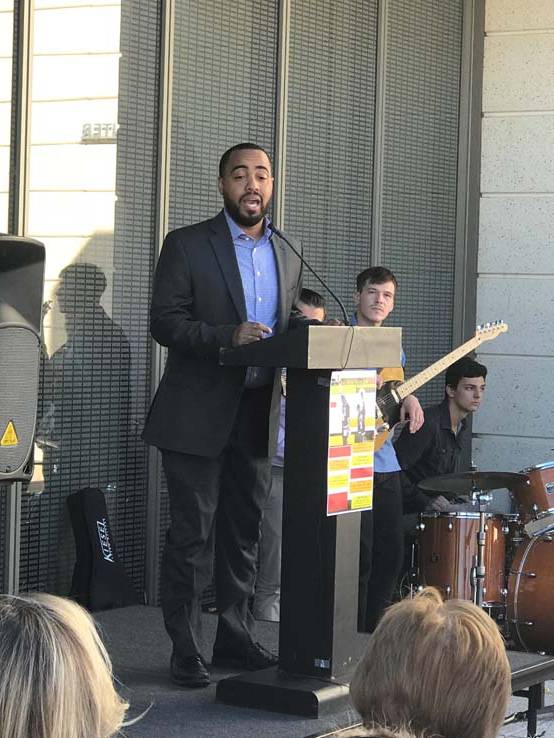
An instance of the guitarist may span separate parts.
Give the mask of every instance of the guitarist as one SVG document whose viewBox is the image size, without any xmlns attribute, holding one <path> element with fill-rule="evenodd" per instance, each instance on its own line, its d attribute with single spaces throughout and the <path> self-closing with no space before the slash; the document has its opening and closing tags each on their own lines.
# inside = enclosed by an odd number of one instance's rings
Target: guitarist
<svg viewBox="0 0 554 738">
<path fill-rule="evenodd" d="M 400 467 L 392 441 L 387 440 L 374 456 L 374 485 L 373 510 L 361 512 L 359 588 L 358 618 L 359 631 L 373 632 L 383 610 L 391 601 L 393 589 L 403 561 L 402 500 L 400 478 Z M 376 327 L 381 326 L 393 309 L 397 286 L 397 279 L 389 269 L 379 266 L 364 269 L 356 278 L 356 291 L 354 295 L 355 311 L 351 321 L 353 325 Z M 406 421 L 410 433 L 416 433 L 424 422 L 423 409 L 415 396 L 411 395 L 404 399 L 401 409 L 401 421 Z"/>
<path fill-rule="evenodd" d="M 405 513 L 420 512 L 427 510 L 448 511 L 451 507 L 442 495 L 434 498 L 423 493 L 416 485 L 425 478 L 462 471 L 461 466 L 461 455 L 469 434 L 466 425 L 467 417 L 478 409 L 484 396 L 487 368 L 469 357 L 463 357 L 449 367 L 446 371 L 445 397 L 442 402 L 425 409 L 425 422 L 415 434 L 410 434 L 405 428 L 396 441 L 395 446 L 398 459 L 403 470 L 402 481 Z"/>
</svg>

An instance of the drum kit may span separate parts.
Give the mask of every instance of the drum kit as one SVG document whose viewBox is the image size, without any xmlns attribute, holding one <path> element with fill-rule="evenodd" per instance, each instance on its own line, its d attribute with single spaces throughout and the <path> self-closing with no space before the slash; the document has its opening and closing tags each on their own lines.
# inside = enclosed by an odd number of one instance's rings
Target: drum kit
<svg viewBox="0 0 554 738">
<path fill-rule="evenodd" d="M 470 600 L 482 607 L 504 628 L 506 637 L 518 648 L 528 651 L 554 653 L 554 461 L 525 469 L 518 473 L 486 472 L 471 472 L 439 476 L 421 481 L 418 486 L 429 495 L 441 495 L 452 501 L 465 495 L 471 504 L 470 511 L 426 513 L 420 515 L 412 556 L 412 585 L 417 588 L 430 585 L 438 588 L 446 599 L 455 598 Z M 495 490 L 509 489 L 518 510 L 513 516 L 489 512 Z"/>
</svg>

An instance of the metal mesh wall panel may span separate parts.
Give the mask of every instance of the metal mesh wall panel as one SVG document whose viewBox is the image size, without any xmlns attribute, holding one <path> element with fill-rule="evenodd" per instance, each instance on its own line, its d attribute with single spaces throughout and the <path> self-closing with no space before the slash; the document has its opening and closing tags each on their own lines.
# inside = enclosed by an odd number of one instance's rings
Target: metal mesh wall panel
<svg viewBox="0 0 554 738">
<path fill-rule="evenodd" d="M 273 153 L 275 111 L 278 8 L 277 0 L 261 3 L 244 0 L 222 3 L 215 0 L 188 0 L 177 5 L 175 23 L 175 49 L 173 73 L 173 104 L 170 197 L 170 227 L 174 228 L 199 221 L 216 214 L 223 204 L 217 189 L 217 175 L 219 158 L 226 148 L 242 141 L 254 141 Z"/>
<path fill-rule="evenodd" d="M 306 257 L 344 301 L 350 302 L 356 274 L 370 263 L 371 219 L 377 8 L 377 0 L 350 0 L 339 3 L 317 0 L 304 0 L 292 4 L 290 39 L 290 63 L 287 144 L 287 163 L 284 225 L 287 231 L 301 239 Z M 306 272 L 305 284 L 319 291 L 323 288 Z M 329 299 L 332 314 L 337 312 Z"/>
<path fill-rule="evenodd" d="M 138 592 L 144 588 L 147 491 L 147 450 L 139 438 L 150 397 L 150 343 L 148 331 L 148 308 L 154 252 L 158 121 L 160 16 L 161 4 L 153 0 L 121 3 L 119 79 L 117 94 L 118 124 L 115 183 L 116 195 L 105 218 L 113 217 L 113 231 L 95 231 L 87 240 L 76 261 L 61 273 L 56 297 L 65 321 L 66 341 L 44 364 L 39 433 L 58 445 L 44 448 L 44 492 L 22 495 L 20 589 L 44 590 L 67 594 L 74 562 L 73 538 L 65 502 L 68 495 L 87 485 L 103 489 L 117 550 Z"/>
<path fill-rule="evenodd" d="M 147 490 L 147 449 L 140 436 L 151 399 L 151 340 L 149 334 L 149 308 L 152 274 L 155 258 L 154 246 L 157 208 L 157 185 L 160 64 L 161 3 L 154 0 L 140 0 L 139 4 L 125 1 L 122 6 L 121 39 L 122 64 L 120 68 L 119 101 L 119 118 L 114 247 L 114 316 L 122 327 L 129 342 L 130 360 L 129 421 L 124 463 L 120 475 L 120 488 L 111 499 L 110 518 L 117 547 L 138 591 L 142 589 L 144 580 Z"/>
<path fill-rule="evenodd" d="M 414 0 L 409 3 L 397 0 L 387 2 L 386 59 L 384 94 L 384 133 L 382 207 L 382 263 L 393 269 L 401 286 L 391 322 L 404 328 L 404 346 L 408 359 L 408 374 L 415 373 L 451 349 L 456 217 L 458 126 L 463 1 Z M 439 399 L 443 392 L 443 380 L 439 379 L 424 387 L 418 394 L 424 404 Z"/>
<path fill-rule="evenodd" d="M 175 21 L 175 50 L 173 62 L 173 108 L 170 174 L 170 228 L 194 223 L 216 214 L 223 205 L 217 189 L 218 159 L 229 146 L 244 141 L 252 141 L 261 145 L 272 155 L 274 147 L 277 49 L 278 8 L 276 0 L 260 3 L 244 0 L 221 3 L 216 0 L 187 1 L 177 4 Z M 163 533 L 169 525 L 169 509 L 165 483 L 161 481 L 162 496 L 160 520 L 162 546 L 165 539 Z"/>
</svg>

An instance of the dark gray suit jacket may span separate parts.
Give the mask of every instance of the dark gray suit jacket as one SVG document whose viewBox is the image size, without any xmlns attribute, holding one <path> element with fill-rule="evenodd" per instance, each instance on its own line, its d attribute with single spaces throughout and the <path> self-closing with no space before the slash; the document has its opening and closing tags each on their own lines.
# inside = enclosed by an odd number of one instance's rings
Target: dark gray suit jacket
<svg viewBox="0 0 554 738">
<path fill-rule="evenodd" d="M 161 382 L 150 409 L 143 434 L 146 442 L 159 448 L 210 457 L 219 455 L 227 443 L 235 420 L 244 383 L 245 367 L 221 367 L 218 363 L 220 347 L 231 347 L 233 334 L 238 324 L 247 320 L 245 300 L 240 273 L 231 236 L 222 210 L 215 218 L 170 232 L 165 239 L 154 278 L 150 325 L 152 335 L 157 342 L 168 348 L 167 362 Z M 279 284 L 279 314 L 277 332 L 283 332 L 294 325 L 307 322 L 294 307 L 301 289 L 302 263 L 282 240 L 273 235 L 272 240 L 276 261 Z M 276 371 L 269 417 L 267 407 L 260 407 L 259 413 L 252 420 L 254 433 L 259 434 L 263 455 L 272 455 L 275 448 L 278 421 L 280 382 Z"/>
</svg>

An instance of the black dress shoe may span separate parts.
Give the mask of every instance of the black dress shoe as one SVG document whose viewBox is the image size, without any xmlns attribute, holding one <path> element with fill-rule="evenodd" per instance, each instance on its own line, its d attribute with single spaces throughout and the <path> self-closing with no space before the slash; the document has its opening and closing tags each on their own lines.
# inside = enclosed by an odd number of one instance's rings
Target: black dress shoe
<svg viewBox="0 0 554 738">
<path fill-rule="evenodd" d="M 267 650 L 258 643 L 251 642 L 243 652 L 218 650 L 214 649 L 212 660 L 212 665 L 220 667 L 228 667 L 254 671 L 278 665 L 278 657 Z"/>
<path fill-rule="evenodd" d="M 175 684 L 185 687 L 198 688 L 207 687 L 210 683 L 210 679 L 209 674 L 203 661 L 199 655 L 195 655 L 182 658 L 173 653 L 170 663 L 170 669 L 171 679 Z"/>
</svg>

